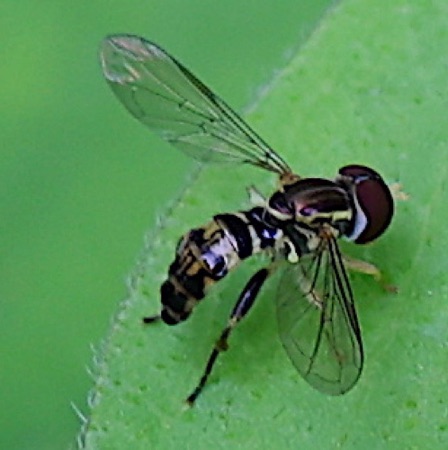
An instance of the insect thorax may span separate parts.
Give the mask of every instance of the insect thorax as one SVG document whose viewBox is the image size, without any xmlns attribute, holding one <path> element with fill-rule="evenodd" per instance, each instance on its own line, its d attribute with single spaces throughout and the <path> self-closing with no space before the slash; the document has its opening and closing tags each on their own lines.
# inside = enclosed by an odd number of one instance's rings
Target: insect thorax
<svg viewBox="0 0 448 450">
<path fill-rule="evenodd" d="M 269 216 L 275 221 L 275 225 L 282 230 L 283 234 L 282 242 L 278 243 L 278 247 L 283 248 L 285 258 L 294 263 L 303 255 L 315 251 L 324 239 L 330 237 L 337 238 L 348 233 L 353 227 L 353 200 L 351 192 L 347 188 L 327 179 L 315 178 L 304 178 L 285 183 L 266 201 L 266 210 Z"/>
</svg>

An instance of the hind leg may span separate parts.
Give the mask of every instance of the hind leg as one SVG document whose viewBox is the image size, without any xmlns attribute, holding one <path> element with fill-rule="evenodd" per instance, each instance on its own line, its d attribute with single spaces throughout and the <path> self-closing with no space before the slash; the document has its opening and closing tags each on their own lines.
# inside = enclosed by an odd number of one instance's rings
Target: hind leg
<svg viewBox="0 0 448 450">
<path fill-rule="evenodd" d="M 272 271 L 268 268 L 263 268 L 254 274 L 247 283 L 240 295 L 232 311 L 227 325 L 223 330 L 214 347 L 208 359 L 206 366 L 198 384 L 187 398 L 186 401 L 189 406 L 192 406 L 202 391 L 211 373 L 215 363 L 220 353 L 228 349 L 228 339 L 232 331 L 236 326 L 246 315 L 251 308 L 262 286 Z"/>
</svg>

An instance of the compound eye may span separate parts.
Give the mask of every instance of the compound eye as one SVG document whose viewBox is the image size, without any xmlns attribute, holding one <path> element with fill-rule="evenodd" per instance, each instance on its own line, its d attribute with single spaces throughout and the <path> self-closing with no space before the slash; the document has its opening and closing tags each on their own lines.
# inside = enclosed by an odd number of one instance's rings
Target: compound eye
<svg viewBox="0 0 448 450">
<path fill-rule="evenodd" d="M 387 185 L 379 174 L 371 168 L 360 165 L 348 165 L 339 170 L 340 175 L 350 178 L 354 189 L 356 209 L 354 226 L 352 231 L 348 238 L 359 244 L 365 244 L 379 237 L 387 228 L 391 222 L 394 210 L 393 198 Z"/>
</svg>

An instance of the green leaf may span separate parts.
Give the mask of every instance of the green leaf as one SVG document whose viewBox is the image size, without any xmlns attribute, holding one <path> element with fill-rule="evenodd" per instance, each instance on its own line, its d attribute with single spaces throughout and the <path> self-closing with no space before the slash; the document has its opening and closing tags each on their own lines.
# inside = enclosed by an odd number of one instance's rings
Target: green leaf
<svg viewBox="0 0 448 450">
<path fill-rule="evenodd" d="M 276 180 L 256 169 L 211 167 L 201 171 L 161 221 L 158 229 L 148 237 L 146 247 L 129 284 L 129 293 L 100 352 L 90 415 L 83 434 L 83 446 L 88 449 L 255 448 L 445 448 L 448 441 L 448 402 L 445 391 L 448 342 L 448 283 L 445 245 L 448 240 L 444 200 L 448 194 L 448 128 L 445 123 L 447 107 L 448 5 L 445 0 L 424 1 L 346 0 L 326 16 L 307 44 L 267 89 L 267 93 L 246 118 L 302 176 L 333 176 L 340 166 L 350 163 L 363 163 L 377 168 L 390 182 L 401 181 L 411 200 L 398 203 L 392 229 L 378 242 L 363 248 L 344 245 L 346 253 L 376 263 L 400 290 L 396 295 L 385 292 L 370 278 L 357 274 L 351 277 L 365 344 L 366 366 L 358 385 L 346 396 L 331 398 L 314 391 L 302 380 L 287 359 L 277 337 L 274 312 L 275 280 L 263 291 L 254 310 L 232 335 L 229 351 L 221 356 L 206 388 L 194 408 L 185 410 L 182 402 L 197 382 L 208 356 L 246 279 L 261 262 L 250 261 L 219 284 L 186 323 L 171 328 L 160 324 L 142 327 L 141 317 L 159 311 L 159 288 L 174 254 L 175 242 L 188 228 L 204 224 L 215 212 L 235 210 L 247 206 L 245 187 L 253 183 L 266 193 L 272 192 Z"/>
</svg>

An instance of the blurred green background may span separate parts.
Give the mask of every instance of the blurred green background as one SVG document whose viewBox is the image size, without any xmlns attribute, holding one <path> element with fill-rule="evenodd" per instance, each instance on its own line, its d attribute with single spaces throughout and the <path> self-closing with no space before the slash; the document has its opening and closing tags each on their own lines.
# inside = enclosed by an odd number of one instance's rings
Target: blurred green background
<svg viewBox="0 0 448 450">
<path fill-rule="evenodd" d="M 109 33 L 126 32 L 142 35 L 157 42 L 174 54 L 237 109 L 247 105 L 257 94 L 256 88 L 269 80 L 304 39 L 325 7 L 332 3 L 328 0 L 276 1 L 176 1 L 170 0 L 73 2 L 3 1 L 0 6 L 1 64 L 0 79 L 1 165 L 0 211 L 2 216 L 0 234 L 1 275 L 0 356 L 0 449 L 64 449 L 74 440 L 80 423 L 70 405 L 72 401 L 83 412 L 91 382 L 87 369 L 92 359 L 91 345 L 95 346 L 107 330 L 116 305 L 125 294 L 125 279 L 141 247 L 145 231 L 153 225 L 169 199 L 181 190 L 192 163 L 176 152 L 151 152 L 152 147 L 161 143 L 146 130 L 131 120 L 112 95 L 102 78 L 97 59 L 97 49 L 102 38 Z"/>
</svg>

